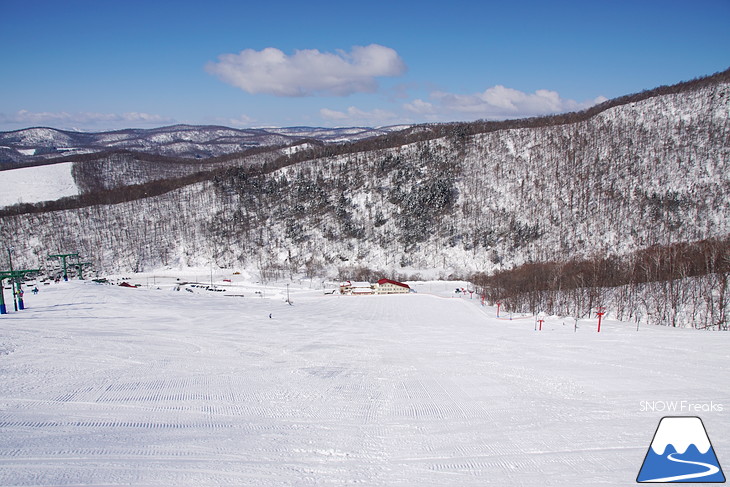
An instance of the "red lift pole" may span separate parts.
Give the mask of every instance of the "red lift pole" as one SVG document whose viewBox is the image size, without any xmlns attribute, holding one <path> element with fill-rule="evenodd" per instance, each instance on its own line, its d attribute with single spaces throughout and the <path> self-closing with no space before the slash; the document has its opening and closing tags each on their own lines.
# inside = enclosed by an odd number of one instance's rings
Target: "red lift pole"
<svg viewBox="0 0 730 487">
<path fill-rule="evenodd" d="M 598 318 L 598 323 L 597 332 L 600 332 L 601 328 L 601 325 L 602 317 L 605 313 L 605 307 L 602 307 L 602 306 L 597 308 L 596 315 Z"/>
<path fill-rule="evenodd" d="M 540 318 L 542 319 L 538 319 L 539 327 L 539 331 L 541 331 L 543 322 L 544 322 L 544 319 Z"/>
</svg>

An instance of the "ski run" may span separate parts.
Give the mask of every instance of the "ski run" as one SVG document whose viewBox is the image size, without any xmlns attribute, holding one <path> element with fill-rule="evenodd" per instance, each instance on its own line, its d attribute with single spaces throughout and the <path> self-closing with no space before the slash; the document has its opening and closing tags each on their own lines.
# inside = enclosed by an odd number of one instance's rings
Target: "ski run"
<svg viewBox="0 0 730 487">
<path fill-rule="evenodd" d="M 236 276 L 218 284 L 227 291 L 215 293 L 168 278 L 150 275 L 133 277 L 143 286 L 135 289 L 76 280 L 41 286 L 38 295 L 25 294 L 25 310 L 14 312 L 6 290 L 10 313 L 0 316 L 0 486 L 344 486 L 632 486 L 662 416 L 701 416 L 721 464 L 730 464 L 730 373 L 727 366 L 730 355 L 728 334 L 617 322 L 608 313 L 598 334 L 595 320 L 545 316 L 539 331 L 535 317 L 501 315 L 468 294 L 455 293 L 465 282 L 408 282 L 416 292 L 402 295 L 346 296 L 326 294 L 337 286 L 309 280 L 264 285 Z"/>
</svg>

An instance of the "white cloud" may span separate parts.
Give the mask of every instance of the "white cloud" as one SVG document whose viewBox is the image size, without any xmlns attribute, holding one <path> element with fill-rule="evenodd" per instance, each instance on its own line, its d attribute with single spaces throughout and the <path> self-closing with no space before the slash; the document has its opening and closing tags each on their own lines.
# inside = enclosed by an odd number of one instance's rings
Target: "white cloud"
<svg viewBox="0 0 730 487">
<path fill-rule="evenodd" d="M 375 109 L 371 111 L 364 111 L 351 105 L 346 111 L 338 111 L 325 108 L 320 109 L 320 116 L 329 121 L 336 122 L 341 125 L 382 125 L 393 122 L 398 117 L 395 113 L 388 111 L 379 109 Z"/>
<path fill-rule="evenodd" d="M 231 127 L 248 127 L 255 123 L 257 120 L 245 114 L 241 114 L 239 117 L 222 120 L 225 124 Z"/>
<path fill-rule="evenodd" d="M 426 102 L 420 99 L 416 99 L 411 102 L 403 105 L 405 109 L 411 112 L 419 114 L 434 114 L 436 111 L 434 106 L 432 103 Z"/>
<path fill-rule="evenodd" d="M 582 110 L 601 102 L 606 101 L 606 97 L 598 97 L 593 100 L 582 102 L 563 98 L 555 91 L 541 89 L 532 93 L 528 93 L 498 85 L 479 93 L 471 94 L 457 94 L 437 91 L 430 94 L 430 102 L 419 99 L 402 105 L 407 111 L 424 116 L 443 118 L 469 116 L 469 118 L 496 119 L 518 118 L 547 115 Z"/>
<path fill-rule="evenodd" d="M 73 113 L 67 112 L 33 112 L 26 110 L 20 110 L 13 114 L 0 114 L 0 125 L 21 128 L 32 126 L 52 126 L 58 128 L 70 128 L 81 127 L 87 129 L 110 128 L 126 128 L 141 125 L 158 125 L 174 123 L 174 120 L 159 115 L 137 112 L 128 112 L 119 114 L 113 113 L 78 112 Z"/>
<path fill-rule="evenodd" d="M 216 76 L 224 82 L 253 94 L 263 93 L 281 96 L 300 96 L 329 95 L 344 96 L 361 92 L 373 92 L 377 90 L 377 82 L 375 78 L 385 76 L 398 76 L 406 72 L 406 65 L 394 49 L 372 43 L 367 46 L 355 46 L 350 53 L 339 50 L 335 53 L 328 53 L 313 49 L 296 51 L 291 55 L 287 55 L 278 49 L 270 47 L 259 51 L 247 49 L 237 54 L 221 54 L 217 62 L 211 62 L 206 65 L 206 71 Z"/>
</svg>

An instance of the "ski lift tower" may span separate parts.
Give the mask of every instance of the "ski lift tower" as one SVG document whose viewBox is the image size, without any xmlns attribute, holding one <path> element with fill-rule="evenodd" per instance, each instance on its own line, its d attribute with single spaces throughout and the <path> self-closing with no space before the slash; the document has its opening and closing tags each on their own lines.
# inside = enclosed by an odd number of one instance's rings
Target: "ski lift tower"
<svg viewBox="0 0 730 487">
<path fill-rule="evenodd" d="M 3 271 L 0 275 L 0 314 L 7 314 L 7 310 L 4 298 L 4 286 L 3 281 L 9 278 L 9 274 Z"/>
<path fill-rule="evenodd" d="M 11 283 L 14 306 L 16 311 L 25 309 L 23 298 L 23 294 L 21 280 L 28 274 L 32 274 L 40 272 L 40 269 L 23 269 L 25 270 L 0 271 L 0 283 L 1 285 L 3 279 L 9 279 Z M 1 314 L 6 314 L 7 310 L 5 306 L 3 293 L 0 285 L 0 313 Z"/>
<path fill-rule="evenodd" d="M 7 310 L 5 306 L 4 299 L 4 289 L 3 280 L 7 278 L 10 279 L 11 287 L 13 291 L 13 299 L 15 295 L 14 292 L 15 288 L 12 280 L 10 274 L 13 270 L 12 255 L 14 248 L 11 244 L 7 248 L 10 271 L 6 271 L 0 272 L 0 314 L 7 314 Z M 13 301 L 16 307 L 17 312 L 17 304 L 15 304 L 14 298 Z"/>
<path fill-rule="evenodd" d="M 83 280 L 83 267 L 86 266 L 90 266 L 93 264 L 90 262 L 75 262 L 71 264 L 71 266 L 76 268 L 78 272 L 78 274 L 79 280 Z"/>
<path fill-rule="evenodd" d="M 49 259 L 54 258 L 60 258 L 62 262 L 63 272 L 64 281 L 68 281 L 67 264 L 66 259 L 70 257 L 75 257 L 78 261 L 79 257 L 79 253 L 70 253 L 68 254 L 52 254 L 54 255 L 49 254 L 48 257 Z"/>
</svg>

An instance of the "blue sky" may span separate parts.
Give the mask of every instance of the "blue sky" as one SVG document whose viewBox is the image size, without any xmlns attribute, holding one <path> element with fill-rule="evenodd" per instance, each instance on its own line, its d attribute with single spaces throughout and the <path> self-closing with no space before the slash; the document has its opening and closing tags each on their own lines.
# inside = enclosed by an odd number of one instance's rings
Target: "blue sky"
<svg viewBox="0 0 730 487">
<path fill-rule="evenodd" d="M 730 67 L 730 0 L 534 1 L 372 1 L 365 3 L 334 1 L 278 1 L 0 0 L 0 131 L 35 126 L 90 130 L 161 126 L 178 123 L 217 124 L 238 127 L 285 126 L 370 126 L 439 121 L 515 118 L 575 110 L 611 98 L 722 71 Z"/>
</svg>

